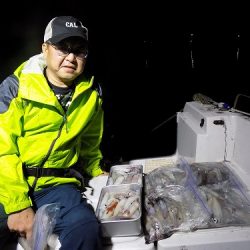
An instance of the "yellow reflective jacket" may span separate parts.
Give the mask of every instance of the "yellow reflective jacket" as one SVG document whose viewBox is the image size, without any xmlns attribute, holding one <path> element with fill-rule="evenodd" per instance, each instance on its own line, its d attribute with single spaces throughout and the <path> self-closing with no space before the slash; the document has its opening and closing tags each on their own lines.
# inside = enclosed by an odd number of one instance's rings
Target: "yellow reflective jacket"
<svg viewBox="0 0 250 250">
<path fill-rule="evenodd" d="M 45 63 L 41 54 L 32 57 L 26 62 L 19 66 L 12 76 L 7 77 L 0 85 L 0 201 L 3 205 L 7 214 L 15 212 L 31 206 L 32 202 L 28 194 L 29 188 L 33 184 L 35 177 L 31 176 L 26 179 L 23 173 L 23 164 L 30 166 L 39 166 L 48 153 L 53 141 L 57 138 L 48 159 L 44 164 L 44 168 L 67 168 L 80 161 L 83 171 L 92 176 L 96 176 L 103 173 L 99 165 L 102 155 L 99 148 L 103 132 L 103 111 L 101 106 L 102 100 L 96 90 L 92 88 L 93 82 L 93 76 L 90 81 L 84 78 L 77 81 L 71 104 L 66 113 L 59 103 L 56 96 L 49 86 L 43 74 Z M 75 183 L 80 186 L 80 181 L 72 177 L 68 178 L 48 176 L 50 177 L 40 177 L 37 182 L 35 190 L 39 190 L 46 187 L 66 183 Z"/>
</svg>

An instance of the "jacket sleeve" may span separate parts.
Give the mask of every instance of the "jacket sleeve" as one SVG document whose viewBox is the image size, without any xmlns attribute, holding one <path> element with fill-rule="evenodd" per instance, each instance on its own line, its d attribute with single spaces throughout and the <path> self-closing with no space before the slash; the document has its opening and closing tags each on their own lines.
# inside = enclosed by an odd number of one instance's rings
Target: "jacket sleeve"
<svg viewBox="0 0 250 250">
<path fill-rule="evenodd" d="M 0 184 L 0 202 L 4 207 L 7 214 L 15 212 L 31 206 L 32 203 L 28 195 L 29 188 L 24 176 L 22 168 L 22 163 L 19 157 L 18 146 L 18 137 L 22 136 L 22 122 L 23 112 L 22 103 L 18 99 L 17 95 L 18 91 L 18 80 L 14 76 L 10 76 L 3 81 L 0 85 Z"/>
<path fill-rule="evenodd" d="M 92 177 L 97 176 L 103 173 L 103 172 L 100 166 L 100 162 L 102 158 L 102 154 L 100 148 L 103 132 L 103 110 L 101 104 L 102 100 L 98 96 L 97 110 L 91 121 L 88 125 L 81 137 L 80 150 L 80 157 L 79 161 L 81 165 L 85 169 L 83 169 L 85 173 Z"/>
</svg>

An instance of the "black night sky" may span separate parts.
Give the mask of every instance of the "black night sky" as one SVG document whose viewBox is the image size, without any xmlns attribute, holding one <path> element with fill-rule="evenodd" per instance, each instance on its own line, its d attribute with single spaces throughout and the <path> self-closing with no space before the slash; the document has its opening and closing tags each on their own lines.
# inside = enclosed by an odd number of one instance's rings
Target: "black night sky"
<svg viewBox="0 0 250 250">
<path fill-rule="evenodd" d="M 194 93 L 200 92 L 219 102 L 226 102 L 233 106 L 234 97 L 239 93 L 250 95 L 249 82 L 250 55 L 249 51 L 250 39 L 250 29 L 249 14 L 244 12 L 244 7 L 234 3 L 223 5 L 203 3 L 204 6 L 178 2 L 173 6 L 164 1 L 139 2 L 119 1 L 112 3 L 108 1 L 56 1 L 41 3 L 33 2 L 32 6 L 20 4 L 20 6 L 11 6 L 1 11 L 6 13 L 7 17 L 1 16 L 1 47 L 0 54 L 1 62 L 0 81 L 12 73 L 17 66 L 34 54 L 40 53 L 44 30 L 48 22 L 54 17 L 60 15 L 70 15 L 78 17 L 89 28 L 90 50 L 86 71 L 94 75 L 101 84 L 104 92 L 105 130 L 103 141 L 103 152 L 106 159 L 115 162 L 122 158 L 123 161 L 139 158 L 169 155 L 175 152 L 176 146 L 176 117 L 164 122 L 182 109 L 186 101 L 191 101 Z"/>
</svg>

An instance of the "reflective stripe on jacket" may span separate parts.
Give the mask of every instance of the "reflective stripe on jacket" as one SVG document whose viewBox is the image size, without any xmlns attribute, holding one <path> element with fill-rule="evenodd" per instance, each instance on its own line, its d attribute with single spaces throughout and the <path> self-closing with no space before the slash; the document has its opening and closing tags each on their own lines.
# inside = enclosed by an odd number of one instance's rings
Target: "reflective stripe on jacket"
<svg viewBox="0 0 250 250">
<path fill-rule="evenodd" d="M 48 152 L 53 140 L 58 136 L 60 127 L 62 124 L 62 129 L 59 137 L 56 141 L 48 160 L 44 163 L 44 168 L 68 168 L 78 161 L 85 172 L 92 176 L 96 176 L 102 173 L 99 165 L 102 155 L 99 149 L 103 132 L 103 111 L 101 106 L 102 101 L 97 92 L 91 88 L 93 83 L 93 76 L 91 80 L 83 79 L 77 81 L 71 104 L 65 114 L 54 93 L 49 86 L 43 74 L 43 70 L 45 65 L 42 54 L 32 57 L 15 71 L 13 75 L 6 78 L 0 85 L 0 197 L 0 201 L 3 205 L 7 214 L 21 210 L 32 205 L 32 202 L 28 194 L 30 184 L 31 187 L 35 177 L 29 177 L 28 180 L 24 177 L 22 168 L 24 163 L 28 166 L 39 166 Z M 35 191 L 52 185 L 67 183 L 74 183 L 81 184 L 75 178 L 40 177 L 37 182 Z"/>
</svg>

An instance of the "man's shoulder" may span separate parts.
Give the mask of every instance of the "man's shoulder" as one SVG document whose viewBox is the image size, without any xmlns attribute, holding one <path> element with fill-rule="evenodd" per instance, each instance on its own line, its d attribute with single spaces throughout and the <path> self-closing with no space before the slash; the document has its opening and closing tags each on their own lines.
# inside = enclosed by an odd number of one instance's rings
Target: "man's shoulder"
<svg viewBox="0 0 250 250">
<path fill-rule="evenodd" d="M 93 81 L 92 87 L 91 88 L 97 92 L 100 98 L 102 98 L 103 94 L 102 90 L 101 83 L 97 81 Z"/>
<path fill-rule="evenodd" d="M 8 108 L 12 100 L 16 97 L 17 97 L 19 87 L 19 83 L 18 78 L 14 75 L 9 75 L 0 85 L 0 113 L 1 113 L 5 112 Z"/>
<path fill-rule="evenodd" d="M 11 91 L 15 91 L 13 92 L 17 91 L 19 83 L 19 81 L 16 75 L 12 74 L 13 75 L 10 75 L 3 80 L 0 84 L 1 94 L 2 92 Z"/>
<path fill-rule="evenodd" d="M 76 84 L 81 84 L 85 85 L 85 84 L 89 85 L 89 89 L 93 90 L 91 91 L 96 91 L 99 97 L 101 98 L 103 97 L 103 93 L 102 88 L 100 81 L 96 80 L 96 77 L 92 76 L 88 76 L 84 75 L 85 76 L 80 77 L 77 82 L 79 82 Z"/>
</svg>

